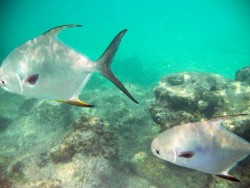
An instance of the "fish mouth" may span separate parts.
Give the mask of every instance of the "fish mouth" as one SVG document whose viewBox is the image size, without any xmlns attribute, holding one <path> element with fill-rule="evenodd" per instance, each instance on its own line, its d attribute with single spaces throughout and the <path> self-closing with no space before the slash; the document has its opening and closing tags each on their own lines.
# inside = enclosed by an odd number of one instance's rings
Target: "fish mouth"
<svg viewBox="0 0 250 188">
<path fill-rule="evenodd" d="M 23 89 L 20 78 L 18 74 L 15 74 L 17 78 L 20 88 L 20 94 L 24 93 L 23 92 Z"/>
</svg>

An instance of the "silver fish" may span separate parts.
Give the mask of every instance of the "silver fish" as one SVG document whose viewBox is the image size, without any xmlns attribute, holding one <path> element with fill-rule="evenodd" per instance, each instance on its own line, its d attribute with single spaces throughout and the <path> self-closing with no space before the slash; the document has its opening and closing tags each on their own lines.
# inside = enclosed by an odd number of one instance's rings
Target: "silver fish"
<svg viewBox="0 0 250 188">
<path fill-rule="evenodd" d="M 111 62 L 118 48 L 122 38 L 126 31 L 126 29 L 117 34 L 106 50 L 96 62 L 91 61 L 84 55 L 63 44 L 57 37 L 58 33 L 64 29 L 71 27 L 80 27 L 81 25 L 72 24 L 56 27 L 33 39 L 28 41 L 15 49 L 9 54 L 2 64 L 0 71 L 0 85 L 5 90 L 25 96 L 36 98 L 53 99 L 73 105 L 86 107 L 90 107 L 94 106 L 79 100 L 78 96 L 88 81 L 94 71 L 98 72 L 109 79 L 112 82 L 124 93 L 132 100 L 136 103 L 138 103 L 127 90 L 112 72 L 110 68 Z"/>
<path fill-rule="evenodd" d="M 176 126 L 165 131 L 158 135 L 153 141 L 151 145 L 151 149 L 154 155 L 164 160 L 174 163 L 174 164 L 193 169 L 207 173 L 216 175 L 222 178 L 234 181 L 240 181 L 227 173 L 238 161 L 243 159 L 250 154 L 250 144 L 246 141 L 219 125 L 220 123 L 231 116 L 238 116 L 239 115 L 230 115 L 230 116 L 220 117 L 206 121 L 186 124 Z"/>
</svg>

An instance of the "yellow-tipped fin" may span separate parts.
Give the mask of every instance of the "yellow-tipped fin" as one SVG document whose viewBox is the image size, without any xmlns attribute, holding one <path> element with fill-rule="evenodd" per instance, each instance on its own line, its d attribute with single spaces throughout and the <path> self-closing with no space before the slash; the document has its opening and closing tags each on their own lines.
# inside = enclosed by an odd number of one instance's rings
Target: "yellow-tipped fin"
<svg viewBox="0 0 250 188">
<path fill-rule="evenodd" d="M 94 107 L 94 105 L 87 104 L 86 102 L 82 101 L 79 99 L 76 99 L 72 100 L 56 100 L 59 102 L 65 103 L 76 106 L 83 107 Z"/>
</svg>

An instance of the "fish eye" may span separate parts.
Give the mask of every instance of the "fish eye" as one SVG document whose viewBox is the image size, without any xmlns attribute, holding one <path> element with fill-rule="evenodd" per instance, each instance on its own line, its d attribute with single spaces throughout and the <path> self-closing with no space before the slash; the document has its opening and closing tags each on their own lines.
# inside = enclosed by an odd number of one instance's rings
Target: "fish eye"
<svg viewBox="0 0 250 188">
<path fill-rule="evenodd" d="M 1 80 L 1 84 L 4 85 L 6 85 L 6 81 L 5 80 Z"/>
<path fill-rule="evenodd" d="M 154 151 L 158 154 L 160 154 L 160 150 L 155 149 L 157 150 Z"/>
</svg>

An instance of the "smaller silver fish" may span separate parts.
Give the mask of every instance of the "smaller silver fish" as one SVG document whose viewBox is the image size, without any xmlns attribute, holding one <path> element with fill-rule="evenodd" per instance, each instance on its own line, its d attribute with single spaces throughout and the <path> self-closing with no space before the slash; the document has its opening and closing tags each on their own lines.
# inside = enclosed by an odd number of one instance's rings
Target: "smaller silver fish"
<svg viewBox="0 0 250 188">
<path fill-rule="evenodd" d="M 228 174 L 228 171 L 239 161 L 243 159 L 250 154 L 250 144 L 246 141 L 219 125 L 220 123 L 231 116 L 240 116 L 239 115 L 230 115 L 216 118 L 206 121 L 179 125 L 165 131 L 158 135 L 153 141 L 151 145 L 151 149 L 154 155 L 164 160 L 174 163 L 174 164 L 211 174 L 213 174 L 225 179 L 239 182 L 239 180 Z M 240 115 L 246 115 L 245 113 Z"/>
</svg>

